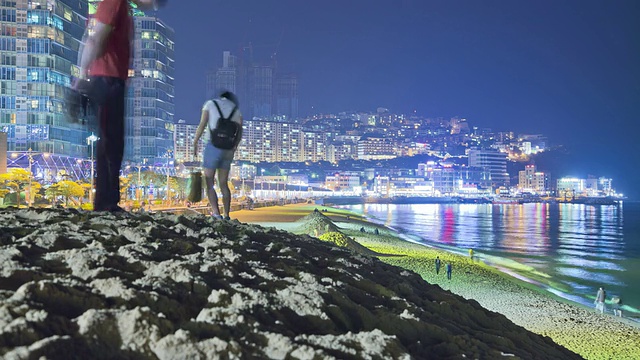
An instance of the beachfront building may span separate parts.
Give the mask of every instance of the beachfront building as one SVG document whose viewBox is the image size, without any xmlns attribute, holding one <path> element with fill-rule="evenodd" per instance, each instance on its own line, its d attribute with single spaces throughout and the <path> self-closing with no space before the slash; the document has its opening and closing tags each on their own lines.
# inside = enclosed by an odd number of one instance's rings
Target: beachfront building
<svg viewBox="0 0 640 360">
<path fill-rule="evenodd" d="M 496 188 L 509 185 L 509 175 L 507 172 L 507 157 L 505 153 L 492 149 L 470 149 L 468 155 L 468 163 L 469 167 L 474 167 L 483 169 L 483 177 L 481 180 L 481 186 L 489 188 Z"/>
<path fill-rule="evenodd" d="M 355 192 L 362 192 L 361 181 L 361 175 L 359 172 L 351 171 L 338 171 L 326 176 L 325 181 L 325 187 L 334 191 Z"/>
<path fill-rule="evenodd" d="M 612 179 L 603 177 L 598 178 L 590 177 L 586 179 L 569 177 L 557 179 L 557 196 L 569 198 L 581 196 L 595 197 L 610 196 L 616 196 L 618 195 L 612 187 Z"/>
<path fill-rule="evenodd" d="M 405 175 L 401 176 L 395 176 L 391 178 L 391 196 L 434 196 L 435 194 L 433 181 L 424 178 L 420 176 L 412 176 Z"/>
<path fill-rule="evenodd" d="M 444 164 L 437 165 L 430 169 L 430 178 L 433 182 L 433 186 L 437 195 L 444 195 L 448 196 L 465 194 L 469 194 L 472 189 L 478 189 L 483 184 L 483 180 L 487 177 L 486 170 L 481 168 L 456 165 L 444 163 Z"/>
<path fill-rule="evenodd" d="M 539 194 L 546 193 L 548 190 L 549 178 L 549 174 L 542 172 L 536 171 L 536 165 L 530 164 L 525 166 L 525 170 L 519 172 L 519 179 L 518 188 L 520 192 L 527 192 Z"/>
<path fill-rule="evenodd" d="M 586 183 L 585 179 L 576 178 L 570 177 L 565 177 L 557 180 L 557 196 L 563 196 L 569 198 L 577 196 L 583 194 L 586 188 Z"/>
<path fill-rule="evenodd" d="M 373 193 L 377 196 L 384 197 L 391 197 L 391 178 L 387 176 L 383 176 L 377 175 L 373 180 L 373 184 L 372 189 Z"/>
<path fill-rule="evenodd" d="M 76 180 L 88 177 L 90 163 L 82 161 L 89 158 L 90 148 L 86 141 L 90 134 L 90 129 L 79 124 L 72 124 L 66 121 L 63 106 L 65 90 L 71 83 L 72 69 L 77 61 L 79 45 L 84 32 L 88 11 L 87 1 L 77 0 L 57 0 L 39 1 L 18 0 L 0 2 L 2 32 L 0 36 L 0 132 L 7 133 L 7 146 L 9 166 L 30 169 L 46 177 L 38 180 L 53 181 L 63 175 Z"/>
</svg>

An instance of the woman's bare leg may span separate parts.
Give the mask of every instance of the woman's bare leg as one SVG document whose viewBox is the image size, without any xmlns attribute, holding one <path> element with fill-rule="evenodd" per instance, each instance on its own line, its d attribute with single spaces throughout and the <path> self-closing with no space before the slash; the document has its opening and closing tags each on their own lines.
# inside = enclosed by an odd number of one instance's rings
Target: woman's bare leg
<svg viewBox="0 0 640 360">
<path fill-rule="evenodd" d="M 205 169 L 204 171 L 205 179 L 207 194 L 212 210 L 213 216 L 220 216 L 218 204 L 218 198 L 214 186 L 214 181 L 216 170 L 214 169 Z"/>
</svg>

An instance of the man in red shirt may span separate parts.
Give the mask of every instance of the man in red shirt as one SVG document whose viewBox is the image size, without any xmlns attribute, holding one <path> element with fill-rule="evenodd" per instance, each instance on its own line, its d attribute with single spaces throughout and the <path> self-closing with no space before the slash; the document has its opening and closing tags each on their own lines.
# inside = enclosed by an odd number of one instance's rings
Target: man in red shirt
<svg viewBox="0 0 640 360">
<path fill-rule="evenodd" d="M 96 151 L 96 191 L 93 204 L 96 211 L 124 211 L 118 205 L 120 198 L 119 176 L 124 150 L 124 129 L 126 82 L 128 75 L 131 51 L 131 40 L 134 32 L 129 0 L 103 0 L 98 6 L 95 16 L 96 23 L 84 46 L 80 59 L 80 78 L 74 85 L 77 89 L 85 79 L 92 89 L 97 89 L 92 93 L 100 95 L 93 99 L 94 110 L 98 117 L 99 135 Z M 132 0 L 141 10 L 156 9 L 167 0 Z"/>
</svg>

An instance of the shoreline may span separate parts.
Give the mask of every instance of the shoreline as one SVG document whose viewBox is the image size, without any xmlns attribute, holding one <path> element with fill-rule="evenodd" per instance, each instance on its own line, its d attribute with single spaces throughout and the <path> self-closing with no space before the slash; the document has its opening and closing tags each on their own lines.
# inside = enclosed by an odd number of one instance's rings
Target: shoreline
<svg viewBox="0 0 640 360">
<path fill-rule="evenodd" d="M 594 309 L 546 291 L 480 261 L 473 261 L 466 256 L 410 240 L 408 236 L 351 211 L 319 205 L 299 204 L 233 212 L 233 217 L 241 221 L 295 232 L 296 221 L 311 212 L 315 208 L 329 210 L 322 213 L 331 218 L 341 231 L 366 247 L 386 256 L 378 256 L 379 260 L 416 272 L 426 281 L 469 300 L 474 300 L 487 309 L 504 315 L 516 324 L 540 335 L 548 336 L 556 342 L 588 359 L 640 359 L 640 324 L 632 320 L 596 313 Z M 452 279 L 448 281 L 443 269 L 446 262 L 451 262 L 453 269 Z M 442 261 L 441 274 L 435 274 L 433 260 L 438 255 Z M 374 235 L 374 228 L 379 228 L 380 235 Z M 366 233 L 360 233 L 360 227 L 365 227 Z"/>
<path fill-rule="evenodd" d="M 544 283 L 538 280 L 532 276 L 530 277 L 520 272 L 515 268 L 507 265 L 501 265 L 499 261 L 491 261 L 491 258 L 498 259 L 503 259 L 487 255 L 481 252 L 474 252 L 474 258 L 478 262 L 493 269 L 524 286 L 556 300 L 563 302 L 589 310 L 593 310 L 594 306 L 590 302 L 579 296 L 573 296 L 569 293 Z M 380 226 L 385 227 L 396 233 L 398 237 L 405 241 L 437 250 L 457 255 L 467 259 L 466 250 L 458 247 L 451 246 L 450 249 L 436 245 L 429 244 L 421 241 L 419 237 L 415 238 L 408 234 L 402 232 L 398 229 L 386 226 L 376 219 L 363 216 L 369 221 Z M 622 317 L 632 325 L 640 328 L 640 316 L 629 316 L 627 315 Z M 612 311 L 612 304 L 609 300 L 606 304 L 608 312 Z"/>
</svg>

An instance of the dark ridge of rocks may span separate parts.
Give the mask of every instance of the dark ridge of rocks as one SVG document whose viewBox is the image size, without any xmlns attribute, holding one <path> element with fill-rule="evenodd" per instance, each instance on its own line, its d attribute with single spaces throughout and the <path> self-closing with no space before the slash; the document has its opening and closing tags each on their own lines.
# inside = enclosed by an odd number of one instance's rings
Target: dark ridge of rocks
<svg viewBox="0 0 640 360">
<path fill-rule="evenodd" d="M 221 222 L 202 216 L 110 214 L 59 210 L 8 210 L 0 210 L 0 261 L 2 265 L 0 283 L 0 357 L 4 359 L 27 359 L 45 357 L 49 359 L 188 359 L 236 358 L 309 359 L 452 359 L 465 358 L 580 359 L 577 355 L 543 337 L 515 325 L 503 316 L 425 282 L 416 274 L 317 240 L 313 238 L 236 222 Z"/>
</svg>

